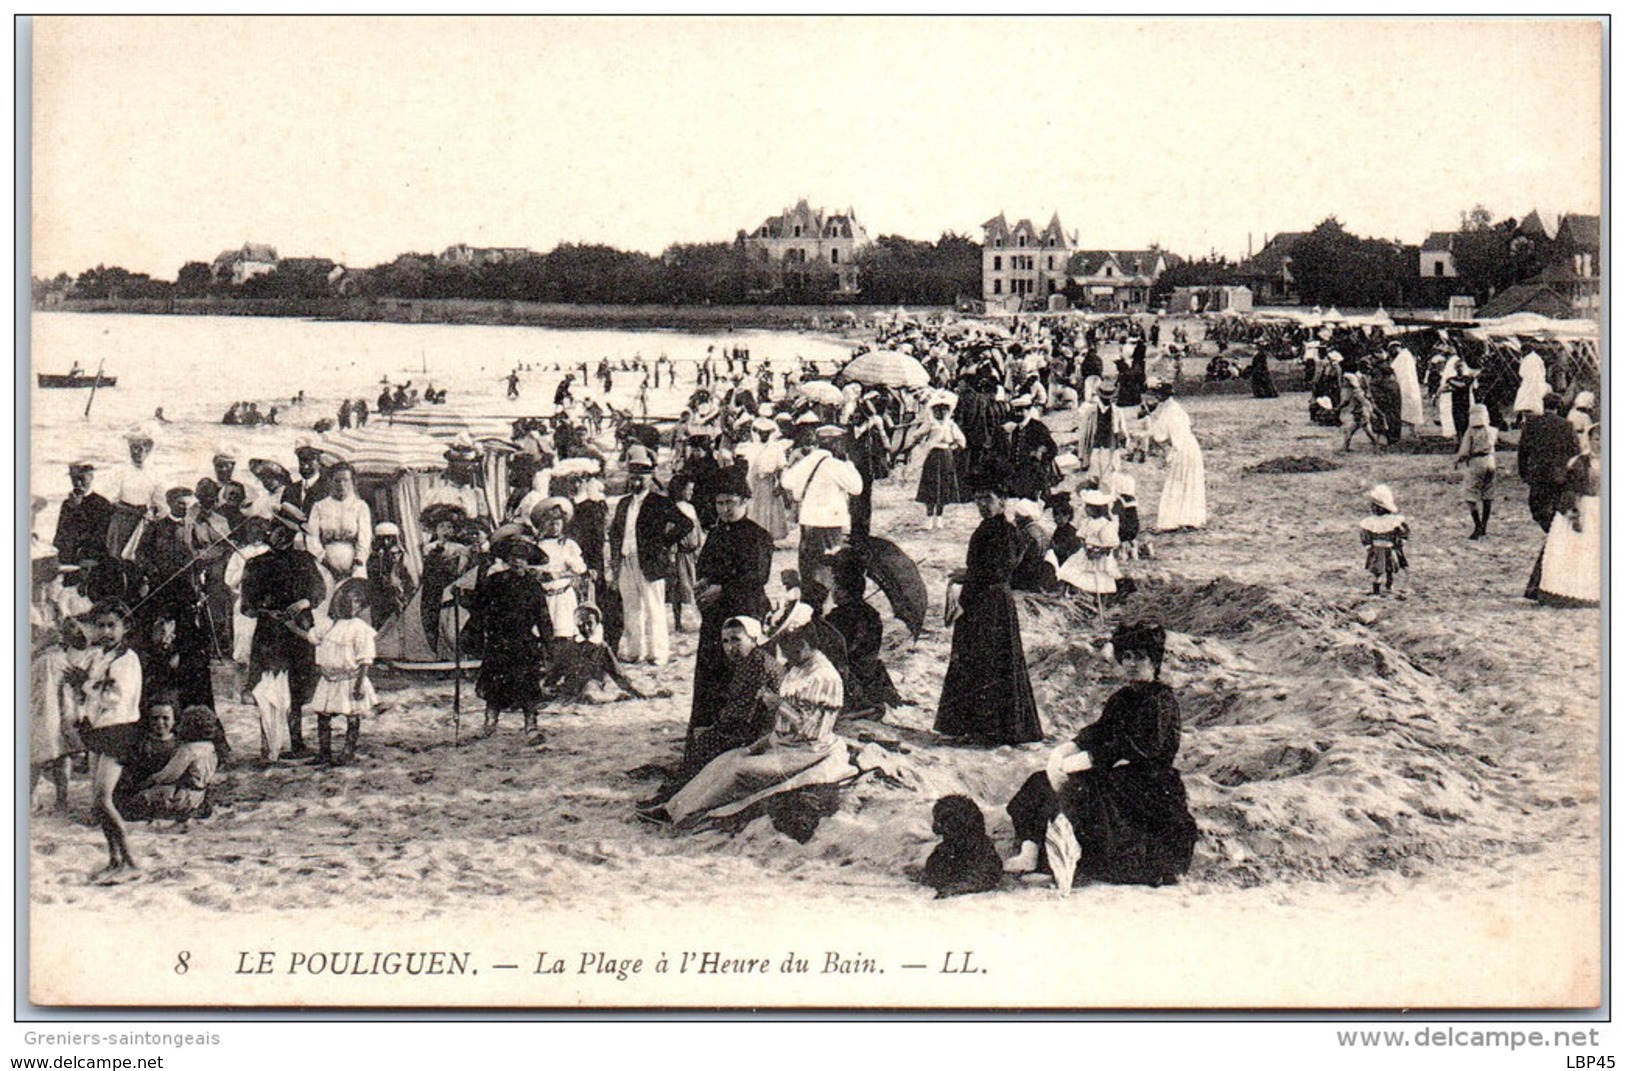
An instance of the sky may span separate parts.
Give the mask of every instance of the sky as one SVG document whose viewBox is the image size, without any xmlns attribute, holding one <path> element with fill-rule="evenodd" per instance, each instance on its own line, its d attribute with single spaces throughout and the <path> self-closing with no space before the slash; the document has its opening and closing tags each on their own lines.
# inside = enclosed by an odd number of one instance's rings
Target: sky
<svg viewBox="0 0 1625 1071">
<path fill-rule="evenodd" d="M 1304 230 L 1333 214 L 1355 233 L 1418 243 L 1480 203 L 1502 218 L 1539 209 L 1551 228 L 1560 213 L 1601 211 L 1602 35 L 1597 21 L 941 18 L 393 19 L 389 18 L 38 18 L 32 32 L 32 253 L 36 276 L 111 264 L 172 280 L 181 265 L 251 241 L 272 244 L 282 256 L 326 256 L 357 268 L 462 242 L 549 250 L 560 242 L 599 242 L 655 254 L 673 242 L 727 241 L 803 197 L 829 210 L 853 208 L 870 233 L 930 240 L 949 230 L 977 237 L 990 216 L 1060 218 L 1084 248 L 1142 248 L 1154 241 L 1180 254 L 1240 256 L 1278 230 Z"/>
</svg>

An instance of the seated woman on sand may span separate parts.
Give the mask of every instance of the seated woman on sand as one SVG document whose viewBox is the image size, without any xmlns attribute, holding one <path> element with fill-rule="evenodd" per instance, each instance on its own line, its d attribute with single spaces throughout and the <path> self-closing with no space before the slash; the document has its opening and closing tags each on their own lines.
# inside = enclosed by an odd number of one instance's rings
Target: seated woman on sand
<svg viewBox="0 0 1625 1071">
<path fill-rule="evenodd" d="M 219 726 L 214 712 L 206 706 L 196 705 L 185 708 L 174 730 L 175 746 L 163 766 L 144 775 L 131 785 L 131 796 L 123 811 L 127 816 L 137 819 L 168 819 L 179 820 L 206 816 L 207 793 L 218 769 L 220 757 L 214 742 Z"/>
<path fill-rule="evenodd" d="M 826 657 L 814 647 L 809 629 L 803 625 L 783 634 L 779 642 L 788 664 L 777 693 L 763 693 L 763 698 L 777 708 L 773 730 L 751 744 L 722 753 L 665 803 L 639 808 L 640 818 L 685 829 L 695 827 L 708 816 L 769 795 L 810 784 L 829 783 L 849 771 L 844 742 L 833 730 L 844 700 L 840 675 Z"/>
<path fill-rule="evenodd" d="M 1007 806 L 1020 850 L 1004 864 L 1009 873 L 1050 869 L 1044 845 L 1052 819 L 1065 813 L 1074 831 L 1079 854 L 1074 880 L 1156 885 L 1171 884 L 1189 869 L 1197 836 L 1179 771 L 1173 766 L 1181 736 L 1179 704 L 1171 688 L 1159 680 L 1165 645 L 1165 631 L 1156 624 L 1119 625 L 1110 641 L 1114 658 L 1128 682 L 1108 699 L 1099 719 L 1052 751 L 1045 771 L 1033 774 Z"/>
</svg>

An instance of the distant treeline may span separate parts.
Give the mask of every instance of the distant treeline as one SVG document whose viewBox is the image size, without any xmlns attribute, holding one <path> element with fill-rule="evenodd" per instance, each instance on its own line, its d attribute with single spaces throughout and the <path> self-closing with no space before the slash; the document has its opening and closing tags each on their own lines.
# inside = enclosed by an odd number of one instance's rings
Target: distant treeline
<svg viewBox="0 0 1625 1071">
<path fill-rule="evenodd" d="M 886 235 L 856 256 L 861 287 L 857 293 L 834 294 L 834 279 L 806 270 L 790 275 L 790 285 L 777 285 L 769 265 L 752 256 L 741 239 L 731 243 L 676 244 L 657 256 L 590 244 L 562 244 L 552 251 L 478 263 L 452 261 L 430 254 L 408 253 L 370 269 L 323 272 L 279 268 L 235 284 L 217 279 L 209 264 L 193 261 L 182 267 L 174 284 L 116 267 L 99 266 L 78 276 L 34 281 L 36 305 L 61 301 L 204 299 L 305 303 L 335 297 L 408 300 L 443 299 L 598 305 L 863 304 L 947 305 L 980 295 L 981 247 L 968 238 L 946 233 L 935 244 Z"/>
</svg>

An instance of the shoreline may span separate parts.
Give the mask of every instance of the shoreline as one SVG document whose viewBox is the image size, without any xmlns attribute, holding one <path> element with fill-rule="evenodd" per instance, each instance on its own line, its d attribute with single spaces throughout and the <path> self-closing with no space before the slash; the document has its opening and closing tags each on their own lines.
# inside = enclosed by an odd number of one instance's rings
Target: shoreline
<svg viewBox="0 0 1625 1071">
<path fill-rule="evenodd" d="M 319 321 L 489 325 L 585 330 L 664 330 L 698 334 L 750 330 L 798 331 L 838 336 L 844 328 L 858 326 L 877 313 L 889 314 L 895 307 L 846 305 L 635 305 L 579 304 L 463 299 L 338 298 L 309 300 L 201 298 L 197 299 L 98 299 L 32 307 L 34 312 L 103 313 L 190 316 L 236 316 L 303 319 Z M 932 316 L 955 311 L 947 305 L 910 308 L 911 315 Z"/>
</svg>

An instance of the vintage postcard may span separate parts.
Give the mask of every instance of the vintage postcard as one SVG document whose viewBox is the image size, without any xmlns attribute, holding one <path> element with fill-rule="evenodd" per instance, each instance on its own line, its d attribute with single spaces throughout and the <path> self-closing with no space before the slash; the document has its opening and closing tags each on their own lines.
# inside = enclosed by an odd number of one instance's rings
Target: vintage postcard
<svg viewBox="0 0 1625 1071">
<path fill-rule="evenodd" d="M 1602 1001 L 1602 431 L 1603 24 L 1597 19 L 43 18 L 25 25 L 31 75 L 30 548 L 26 852 L 28 1000 L 43 1008 L 971 1009 L 1591 1009 Z"/>
</svg>

